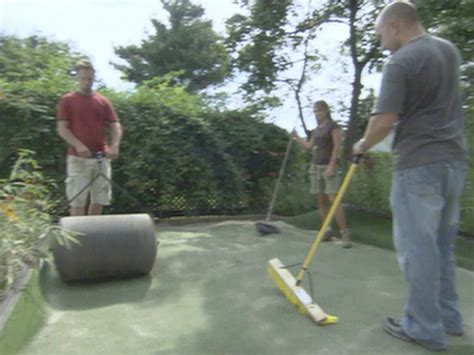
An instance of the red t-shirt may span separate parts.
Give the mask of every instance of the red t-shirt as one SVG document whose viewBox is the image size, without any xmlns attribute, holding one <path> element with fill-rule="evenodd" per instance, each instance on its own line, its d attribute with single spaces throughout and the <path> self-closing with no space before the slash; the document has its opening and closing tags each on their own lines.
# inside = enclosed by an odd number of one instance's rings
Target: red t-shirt
<svg viewBox="0 0 474 355">
<path fill-rule="evenodd" d="M 61 98 L 58 106 L 57 117 L 58 120 L 69 120 L 69 128 L 76 138 L 89 148 L 92 153 L 101 151 L 106 154 L 108 149 L 105 139 L 105 126 L 109 123 L 119 121 L 110 101 L 103 96 L 97 93 L 93 93 L 90 95 L 85 95 L 78 92 L 73 92 L 65 95 Z M 75 148 L 69 145 L 68 150 L 68 154 L 73 155 L 77 155 Z"/>
</svg>

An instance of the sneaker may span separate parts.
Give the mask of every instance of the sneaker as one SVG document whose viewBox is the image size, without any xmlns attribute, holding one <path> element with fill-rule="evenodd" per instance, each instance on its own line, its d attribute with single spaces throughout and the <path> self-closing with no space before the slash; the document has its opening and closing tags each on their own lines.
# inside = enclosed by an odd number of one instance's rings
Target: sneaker
<svg viewBox="0 0 474 355">
<path fill-rule="evenodd" d="M 446 334 L 447 334 L 451 336 L 461 337 L 464 336 L 464 332 L 462 330 L 458 331 L 447 330 L 447 329 L 445 330 Z"/>
<path fill-rule="evenodd" d="M 349 232 L 349 230 L 347 229 L 343 231 L 341 231 L 341 240 L 343 248 L 351 248 L 352 246 L 351 240 Z"/>
<path fill-rule="evenodd" d="M 332 233 L 332 232 L 331 228 L 328 228 L 324 234 L 322 240 L 322 242 L 328 242 L 333 240 Z"/>
<path fill-rule="evenodd" d="M 406 334 L 401 324 L 400 320 L 388 317 L 387 317 L 383 325 L 383 328 L 385 332 L 395 338 L 403 341 L 417 344 L 423 347 L 432 351 L 443 351 L 447 349 L 445 345 L 440 346 L 436 346 L 422 342 L 421 342 L 416 339 L 412 338 Z"/>
</svg>

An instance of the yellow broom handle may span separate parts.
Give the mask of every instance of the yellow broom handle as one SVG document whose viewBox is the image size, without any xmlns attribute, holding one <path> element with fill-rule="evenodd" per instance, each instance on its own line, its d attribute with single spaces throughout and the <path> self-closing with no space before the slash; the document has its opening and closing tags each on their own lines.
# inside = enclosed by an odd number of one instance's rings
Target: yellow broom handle
<svg viewBox="0 0 474 355">
<path fill-rule="evenodd" d="M 321 227 L 313 242 L 309 252 L 305 259 L 303 264 L 297 276 L 296 282 L 296 286 L 300 285 L 306 270 L 309 268 L 310 264 L 326 230 L 332 220 L 336 210 L 341 201 L 344 194 L 355 171 L 361 156 L 357 156 L 354 160 L 349 169 L 337 194 L 335 199 L 331 206 L 329 211 L 325 218 Z"/>
</svg>

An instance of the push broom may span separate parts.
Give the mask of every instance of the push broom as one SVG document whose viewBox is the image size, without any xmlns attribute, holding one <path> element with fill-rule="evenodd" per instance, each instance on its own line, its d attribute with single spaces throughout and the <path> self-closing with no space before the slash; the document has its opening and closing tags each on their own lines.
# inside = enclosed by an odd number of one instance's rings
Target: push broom
<svg viewBox="0 0 474 355">
<path fill-rule="evenodd" d="M 323 238 L 325 230 L 326 230 L 333 218 L 338 205 L 339 205 L 352 177 L 361 158 L 361 155 L 356 155 L 354 159 L 329 210 L 318 233 L 317 233 L 309 251 L 295 279 L 292 274 L 288 271 L 286 266 L 277 258 L 269 260 L 267 270 L 270 276 L 289 302 L 296 306 L 299 311 L 304 314 L 308 314 L 318 325 L 326 325 L 338 323 L 338 317 L 325 313 L 305 290 L 301 285 L 302 280 L 312 261 L 316 251 Z"/>
<path fill-rule="evenodd" d="M 255 225 L 258 233 L 262 236 L 276 233 L 280 233 L 279 228 L 270 223 L 272 214 L 281 182 L 282 177 L 286 167 L 291 149 L 293 140 L 291 134 L 289 140 L 287 144 L 282 165 L 281 165 L 276 183 L 272 196 L 272 197 L 266 216 L 265 220 L 262 222 L 257 222 Z"/>
</svg>

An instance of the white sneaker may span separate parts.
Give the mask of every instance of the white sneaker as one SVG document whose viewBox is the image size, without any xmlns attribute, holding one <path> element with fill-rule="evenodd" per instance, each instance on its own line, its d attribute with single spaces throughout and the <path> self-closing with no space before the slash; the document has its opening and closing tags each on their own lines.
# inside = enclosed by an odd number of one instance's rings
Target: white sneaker
<svg viewBox="0 0 474 355">
<path fill-rule="evenodd" d="M 352 246 L 349 230 L 347 229 L 343 231 L 341 231 L 341 240 L 343 248 L 351 248 Z"/>
</svg>

